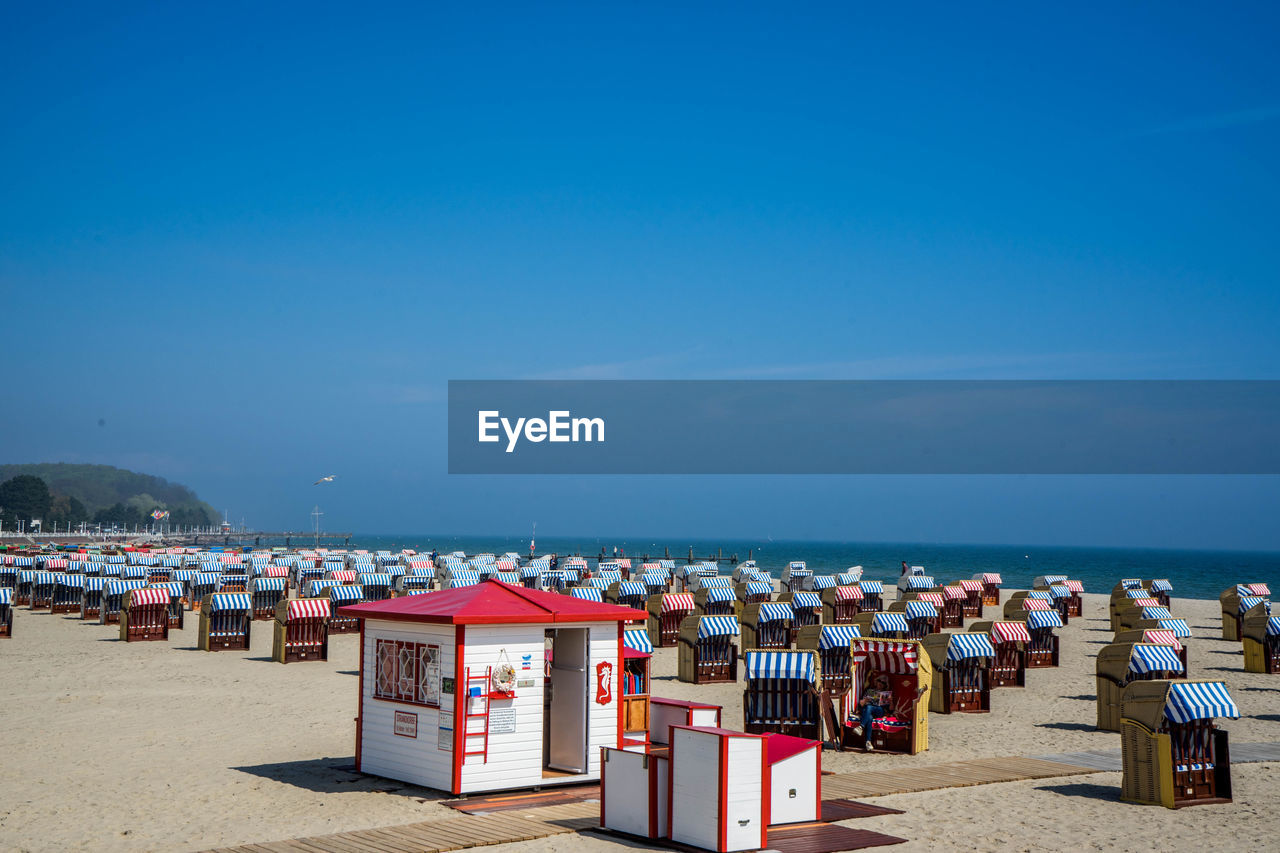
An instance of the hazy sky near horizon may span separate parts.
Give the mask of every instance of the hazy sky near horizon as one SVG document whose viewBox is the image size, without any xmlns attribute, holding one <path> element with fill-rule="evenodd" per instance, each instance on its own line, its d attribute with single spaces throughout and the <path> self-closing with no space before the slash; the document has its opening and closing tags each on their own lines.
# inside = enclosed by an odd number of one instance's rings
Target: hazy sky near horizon
<svg viewBox="0 0 1280 853">
<path fill-rule="evenodd" d="M 1273 48 L 1280 10 L 1268 3 L 1031 6 L 929 4 L 906 11 L 834 6 L 558 6 L 363 10 L 326 4 L 87 5 L 6 8 L 0 34 L 0 101 L 7 127 L 0 137 L 0 357 L 5 383 L 0 449 L 2 461 L 76 461 L 115 464 L 177 480 L 253 526 L 306 528 L 318 502 L 328 528 L 372 532 L 524 533 L 682 536 L 1280 548 L 1280 482 L 1270 477 L 451 477 L 446 474 L 445 382 L 462 378 L 1280 378 L 1280 216 L 1280 55 Z"/>
</svg>

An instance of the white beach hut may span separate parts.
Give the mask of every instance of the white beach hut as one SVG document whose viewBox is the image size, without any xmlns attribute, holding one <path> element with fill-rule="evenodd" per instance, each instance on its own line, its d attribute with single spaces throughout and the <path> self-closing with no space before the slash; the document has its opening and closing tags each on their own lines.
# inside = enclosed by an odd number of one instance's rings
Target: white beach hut
<svg viewBox="0 0 1280 853">
<path fill-rule="evenodd" d="M 670 756 L 671 779 L 669 812 L 671 841 L 713 851 L 754 850 L 767 847 L 767 827 L 770 823 L 766 741 L 764 736 L 714 728 L 694 727 L 677 727 L 672 729 Z"/>
<path fill-rule="evenodd" d="M 488 580 L 468 587 L 343 607 L 339 615 L 361 618 L 360 703 L 357 721 L 356 762 L 357 770 L 459 794 L 599 780 L 602 747 L 622 748 L 624 723 L 621 687 L 624 623 L 645 619 L 645 612 Z M 547 650 L 551 651 L 550 669 L 543 669 Z"/>
</svg>

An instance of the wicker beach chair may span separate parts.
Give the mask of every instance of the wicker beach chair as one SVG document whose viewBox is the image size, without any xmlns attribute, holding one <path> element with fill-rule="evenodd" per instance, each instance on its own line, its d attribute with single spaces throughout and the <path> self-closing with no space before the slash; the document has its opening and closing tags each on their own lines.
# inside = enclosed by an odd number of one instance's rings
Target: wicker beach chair
<svg viewBox="0 0 1280 853">
<path fill-rule="evenodd" d="M 202 601 L 200 611 L 198 642 L 199 648 L 206 651 L 245 650 L 250 649 L 250 634 L 252 622 L 252 600 L 248 593 L 212 593 L 206 595 Z"/>
<path fill-rule="evenodd" d="M 741 626 L 734 616 L 713 616 L 693 614 L 685 618 L 680 626 L 678 653 L 678 677 L 680 681 L 694 684 L 732 682 L 737 681 L 738 641 Z"/>
<path fill-rule="evenodd" d="M 1139 643 L 1117 643 L 1102 647 L 1096 660 L 1097 729 L 1105 731 L 1121 731 L 1121 700 L 1126 686 L 1132 682 L 1159 679 L 1179 678 L 1186 674 L 1180 658 L 1172 648 L 1166 645 Z"/>
<path fill-rule="evenodd" d="M 321 597 L 282 600 L 277 603 L 274 615 L 273 636 L 273 660 L 282 663 L 327 660 L 328 642 L 328 624 L 331 610 L 330 599 Z"/>
<path fill-rule="evenodd" d="M 1280 616 L 1272 616 L 1265 603 L 1260 603 L 1245 613 L 1242 619 L 1242 638 L 1244 650 L 1244 669 L 1249 672 L 1269 674 L 1280 674 Z"/>
<path fill-rule="evenodd" d="M 847 713 L 841 739 L 842 746 L 864 742 L 866 732 L 855 736 L 853 729 L 862 725 L 857 713 L 859 698 L 878 675 L 887 675 L 895 704 L 905 706 L 905 713 L 888 715 L 872 722 L 871 743 L 876 751 L 915 754 L 928 749 L 928 722 L 929 692 L 932 680 L 932 669 L 929 657 L 916 641 L 884 640 L 858 638 L 851 641 L 853 668 Z"/>
<path fill-rule="evenodd" d="M 647 626 L 651 642 L 657 648 L 678 646 L 681 622 L 695 610 L 694 595 L 687 593 L 664 593 L 649 596 L 646 607 L 648 613 Z"/>
<path fill-rule="evenodd" d="M 930 710 L 939 713 L 986 713 L 990 711 L 990 687 L 989 668 L 995 656 L 995 649 L 987 634 L 968 632 L 946 632 L 928 635 L 921 646 L 929 656 L 933 673 L 930 695 Z"/>
<path fill-rule="evenodd" d="M 775 733 L 818 740 L 821 736 L 817 682 L 818 675 L 817 654 L 813 651 L 751 649 L 744 653 L 744 671 L 746 682 L 743 697 L 744 731 L 752 734 Z"/>
<path fill-rule="evenodd" d="M 1121 799 L 1128 802 L 1177 808 L 1184 806 L 1231 802 L 1232 794 L 1228 736 L 1213 723 L 1215 717 L 1237 718 L 1241 715 L 1223 683 L 1210 681 L 1158 680 L 1130 683 L 1121 697 L 1122 777 Z"/>
<path fill-rule="evenodd" d="M 836 586 L 823 591 L 823 623 L 829 624 L 850 625 L 861 610 L 863 594 L 861 589 L 857 584 Z"/>
<path fill-rule="evenodd" d="M 767 650 L 783 650 L 791 648 L 794 614 L 789 602 L 766 602 L 744 606 L 740 617 L 743 649 L 748 648 Z"/>
<path fill-rule="evenodd" d="M 169 590 L 163 587 L 146 587 L 131 590 L 126 594 L 119 618 L 119 638 L 125 642 L 167 640 L 169 633 L 169 607 L 170 597 Z"/>
<path fill-rule="evenodd" d="M 843 719 L 847 709 L 848 694 L 851 688 L 852 664 L 850 645 L 853 639 L 860 637 L 858 628 L 851 625 L 808 625 L 797 630 L 796 649 L 816 651 L 819 661 L 819 688 L 831 699 L 837 714 L 837 719 Z"/>
</svg>

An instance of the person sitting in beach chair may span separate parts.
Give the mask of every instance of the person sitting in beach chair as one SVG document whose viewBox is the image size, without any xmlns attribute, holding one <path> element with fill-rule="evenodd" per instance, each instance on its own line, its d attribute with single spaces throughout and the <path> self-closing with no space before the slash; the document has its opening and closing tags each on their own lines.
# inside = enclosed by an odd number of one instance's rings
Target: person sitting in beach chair
<svg viewBox="0 0 1280 853">
<path fill-rule="evenodd" d="M 861 722 L 864 751 L 872 751 L 872 731 L 876 720 L 902 720 L 909 719 L 912 713 L 912 703 L 902 700 L 895 700 L 888 674 L 871 672 L 868 676 L 866 687 L 858 701 L 857 713 Z M 917 697 L 925 692 L 924 687 L 917 690 Z"/>
</svg>

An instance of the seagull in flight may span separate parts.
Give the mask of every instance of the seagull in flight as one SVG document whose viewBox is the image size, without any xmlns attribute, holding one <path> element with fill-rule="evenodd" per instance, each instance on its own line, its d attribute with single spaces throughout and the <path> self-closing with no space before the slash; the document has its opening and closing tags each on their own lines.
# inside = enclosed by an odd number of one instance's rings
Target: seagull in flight
<svg viewBox="0 0 1280 853">
<path fill-rule="evenodd" d="M 336 475 L 329 475 L 318 480 L 312 485 L 318 485 L 322 483 L 331 482 L 336 478 Z"/>
</svg>

